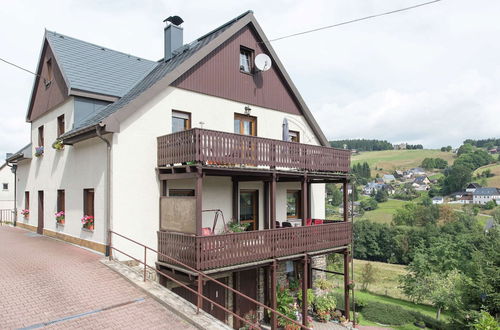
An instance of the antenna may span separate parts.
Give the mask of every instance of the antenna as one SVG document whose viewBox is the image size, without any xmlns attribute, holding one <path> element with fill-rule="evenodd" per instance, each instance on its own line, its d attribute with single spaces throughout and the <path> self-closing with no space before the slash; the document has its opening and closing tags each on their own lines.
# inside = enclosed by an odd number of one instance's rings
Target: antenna
<svg viewBox="0 0 500 330">
<path fill-rule="evenodd" d="M 271 59 L 268 55 L 261 53 L 262 54 L 258 54 L 255 58 L 255 67 L 260 71 L 266 71 L 270 69 L 272 65 L 272 63 Z"/>
</svg>

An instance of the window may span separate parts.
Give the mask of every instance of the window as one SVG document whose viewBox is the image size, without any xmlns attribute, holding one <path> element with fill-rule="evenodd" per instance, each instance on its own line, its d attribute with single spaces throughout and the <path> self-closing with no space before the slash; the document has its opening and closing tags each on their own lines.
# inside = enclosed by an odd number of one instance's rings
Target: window
<svg viewBox="0 0 500 330">
<path fill-rule="evenodd" d="M 61 212 L 61 211 L 65 212 L 65 190 L 57 190 L 57 212 Z"/>
<path fill-rule="evenodd" d="M 244 47 L 240 47 L 240 59 L 239 63 L 240 67 L 240 71 L 246 73 L 251 73 L 252 69 L 252 59 L 253 51 L 249 49 Z"/>
<path fill-rule="evenodd" d="M 53 73 L 52 66 L 52 60 L 51 58 L 46 61 L 47 67 L 47 75 L 46 79 L 44 79 L 45 86 L 47 89 L 50 85 L 52 81 L 52 71 Z"/>
<path fill-rule="evenodd" d="M 57 137 L 60 137 L 63 133 L 64 135 L 65 129 L 65 118 L 64 114 L 57 117 Z"/>
<path fill-rule="evenodd" d="M 287 192 L 287 218 L 298 218 L 300 213 L 300 191 L 298 190 L 290 190 L 288 191 Z"/>
<path fill-rule="evenodd" d="M 23 207 L 27 210 L 29 210 L 30 205 L 30 201 L 29 192 L 27 191 L 25 191 L 25 207 Z"/>
<path fill-rule="evenodd" d="M 84 189 L 84 215 L 94 217 L 94 189 Z"/>
<path fill-rule="evenodd" d="M 44 126 L 40 126 L 38 129 L 38 146 L 44 146 Z"/>
<path fill-rule="evenodd" d="M 170 189 L 169 192 L 169 196 L 172 197 L 177 197 L 182 196 L 180 197 L 191 196 L 195 196 L 195 191 L 192 189 Z"/>
<path fill-rule="evenodd" d="M 290 130 L 289 133 L 289 137 L 291 142 L 300 142 L 300 133 L 298 131 L 294 131 Z"/>
<path fill-rule="evenodd" d="M 2 186 L 3 186 L 3 190 L 8 190 L 8 183 L 3 183 Z"/>
<path fill-rule="evenodd" d="M 191 127 L 191 114 L 186 112 L 176 111 L 172 110 L 172 133 L 178 132 L 190 129 Z"/>
<path fill-rule="evenodd" d="M 239 114 L 235 114 L 234 125 L 234 132 L 238 134 L 249 135 L 256 136 L 256 127 L 257 119 L 254 117 Z"/>
</svg>

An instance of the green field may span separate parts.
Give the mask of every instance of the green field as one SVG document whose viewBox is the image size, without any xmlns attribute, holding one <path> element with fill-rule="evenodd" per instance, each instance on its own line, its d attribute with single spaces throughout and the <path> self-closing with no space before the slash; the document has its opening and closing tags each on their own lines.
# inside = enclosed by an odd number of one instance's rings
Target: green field
<svg viewBox="0 0 500 330">
<path fill-rule="evenodd" d="M 393 199 L 390 199 L 386 202 L 378 204 L 378 208 L 372 211 L 368 211 L 362 216 L 358 219 L 365 219 L 380 223 L 385 223 L 390 224 L 392 221 L 392 217 L 394 213 L 395 215 L 396 210 L 402 208 L 406 201 L 397 200 Z"/>
<path fill-rule="evenodd" d="M 352 165 L 362 162 L 367 162 L 372 170 L 372 177 L 377 173 L 382 174 L 391 172 L 397 169 L 401 169 L 402 170 L 420 166 L 422 162 L 425 158 L 441 158 L 447 160 L 450 165 L 453 163 L 455 155 L 451 152 L 441 152 L 440 150 L 426 149 L 421 150 L 387 150 L 383 151 L 361 152 L 360 154 L 352 156 Z M 375 167 L 378 169 L 375 171 Z"/>
<path fill-rule="evenodd" d="M 482 172 L 487 169 L 490 169 L 493 174 L 495 174 L 496 175 L 490 178 L 487 178 L 487 185 L 490 187 L 500 187 L 500 164 L 492 164 L 485 166 L 481 167 L 476 170 L 475 170 L 473 175 L 476 175 Z"/>
</svg>

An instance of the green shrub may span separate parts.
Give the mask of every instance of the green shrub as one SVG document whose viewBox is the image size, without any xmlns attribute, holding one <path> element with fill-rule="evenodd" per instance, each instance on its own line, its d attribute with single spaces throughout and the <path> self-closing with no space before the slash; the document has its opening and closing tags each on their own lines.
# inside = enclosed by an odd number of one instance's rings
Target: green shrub
<svg viewBox="0 0 500 330">
<path fill-rule="evenodd" d="M 446 323 L 442 321 L 438 320 L 437 320 L 433 317 L 425 315 L 419 312 L 412 312 L 412 313 L 416 320 L 419 321 L 423 322 L 427 328 L 438 330 L 445 330 L 448 328 Z"/>
<path fill-rule="evenodd" d="M 386 304 L 377 302 L 369 302 L 363 309 L 362 313 L 365 319 L 374 322 L 391 325 L 402 325 L 415 322 L 415 316 L 411 312 L 400 307 L 395 305 Z"/>
<path fill-rule="evenodd" d="M 358 312 L 362 310 L 367 304 L 367 302 L 362 298 L 355 297 L 355 299 L 354 303 L 356 308 L 355 307 L 356 312 Z M 336 300 L 337 304 L 336 308 L 344 311 L 345 309 L 344 301 L 344 297 L 342 294 L 336 293 L 334 296 Z M 350 306 L 351 308 L 351 312 L 353 309 L 353 305 L 352 298 L 351 296 L 351 302 Z"/>
</svg>

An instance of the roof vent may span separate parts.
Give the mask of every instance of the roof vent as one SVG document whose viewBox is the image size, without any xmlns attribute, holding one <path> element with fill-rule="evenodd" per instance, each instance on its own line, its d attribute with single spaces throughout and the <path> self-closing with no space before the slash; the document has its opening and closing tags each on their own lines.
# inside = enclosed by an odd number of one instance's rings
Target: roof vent
<svg viewBox="0 0 500 330">
<path fill-rule="evenodd" d="M 164 20 L 167 24 L 164 30 L 164 62 L 169 60 L 174 56 L 174 51 L 178 49 L 183 46 L 183 28 L 179 26 L 184 22 L 179 16 L 171 16 Z"/>
</svg>

